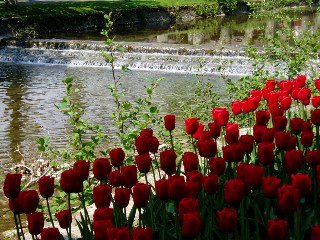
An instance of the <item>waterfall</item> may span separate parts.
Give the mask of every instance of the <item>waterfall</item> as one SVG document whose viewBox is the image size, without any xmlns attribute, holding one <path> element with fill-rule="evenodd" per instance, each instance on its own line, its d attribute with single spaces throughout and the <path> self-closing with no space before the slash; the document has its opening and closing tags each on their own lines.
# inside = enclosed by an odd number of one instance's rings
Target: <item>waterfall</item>
<svg viewBox="0 0 320 240">
<path fill-rule="evenodd" d="M 249 59 L 245 57 L 245 53 L 243 49 L 203 48 L 186 45 L 181 45 L 175 46 L 162 44 L 134 43 L 118 43 L 121 47 L 123 51 L 114 50 L 116 60 L 115 63 L 116 68 L 120 68 L 125 64 L 129 69 L 136 70 L 162 71 L 190 73 L 199 72 L 200 67 L 202 73 L 211 74 L 244 75 L 250 74 L 252 70 L 252 65 Z M 109 50 L 103 42 L 99 41 L 85 41 L 49 39 L 28 39 L 22 40 L 12 39 L 2 40 L 2 46 L 0 49 L 0 62 L 24 63 L 35 64 L 54 64 L 71 66 L 110 67 L 110 63 L 106 63 L 101 51 L 109 52 Z"/>
</svg>

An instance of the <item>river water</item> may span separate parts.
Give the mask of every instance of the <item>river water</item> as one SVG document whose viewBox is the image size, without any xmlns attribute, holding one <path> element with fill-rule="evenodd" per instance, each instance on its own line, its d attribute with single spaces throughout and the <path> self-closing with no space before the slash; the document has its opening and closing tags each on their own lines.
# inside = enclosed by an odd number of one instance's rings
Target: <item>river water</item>
<svg viewBox="0 0 320 240">
<path fill-rule="evenodd" d="M 103 125 L 107 131 L 112 132 L 112 120 L 109 113 L 114 109 L 113 100 L 107 87 L 112 81 L 110 68 L 104 65 L 100 47 L 92 51 L 92 47 L 100 46 L 102 42 L 91 42 L 103 40 L 100 36 L 95 33 L 88 34 L 70 34 L 38 36 L 38 40 L 28 40 L 28 48 L 22 47 L 11 42 L 6 47 L 0 48 L 0 157 L 0 163 L 6 167 L 10 167 L 10 162 L 19 162 L 23 159 L 17 148 L 28 161 L 36 160 L 40 155 L 37 149 L 36 138 L 50 136 L 54 145 L 61 147 L 66 144 L 65 136 L 68 119 L 55 107 L 66 93 L 62 80 L 68 77 L 73 77 L 75 85 L 81 90 L 78 100 L 85 111 L 85 118 L 89 118 L 95 123 Z M 218 95 L 224 98 L 225 82 L 219 77 L 219 66 L 223 65 L 227 68 L 225 73 L 235 78 L 250 73 L 250 65 L 243 55 L 243 49 L 247 41 L 254 42 L 257 47 L 264 44 L 257 39 L 261 34 L 272 35 L 282 24 L 271 19 L 251 19 L 246 16 L 237 17 L 223 18 L 196 21 L 188 26 L 177 25 L 164 29 L 146 28 L 129 29 L 117 32 L 116 40 L 124 42 L 130 45 L 131 52 L 119 54 L 120 64 L 128 64 L 133 70 L 124 75 L 121 88 L 128 99 L 135 99 L 146 95 L 144 85 L 148 85 L 150 79 L 164 78 L 154 96 L 154 101 L 160 108 L 162 114 L 171 113 L 179 114 L 179 103 L 188 102 L 192 96 L 196 79 L 193 75 L 201 59 L 204 60 L 206 76 L 214 85 Z M 297 20 L 292 22 L 292 29 L 298 34 L 309 29 L 317 32 L 320 27 L 320 17 L 313 13 L 300 14 Z M 8 222 L 13 218 L 8 212 L 7 204 L 0 190 L 0 232 L 10 229 L 13 225 Z M 214 52 L 208 50 L 225 48 Z M 68 40 L 57 40 L 63 38 Z"/>
</svg>

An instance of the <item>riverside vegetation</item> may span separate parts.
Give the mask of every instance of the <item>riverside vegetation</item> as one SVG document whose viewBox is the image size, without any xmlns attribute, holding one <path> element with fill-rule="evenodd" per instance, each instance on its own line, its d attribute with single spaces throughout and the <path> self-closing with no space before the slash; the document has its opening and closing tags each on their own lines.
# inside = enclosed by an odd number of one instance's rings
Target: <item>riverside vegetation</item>
<svg viewBox="0 0 320 240">
<path fill-rule="evenodd" d="M 255 63 L 253 75 L 238 79 L 237 83 L 226 78 L 232 105 L 222 107 L 214 93 L 214 86 L 199 73 L 197 77 L 197 87 L 191 104 L 182 106 L 184 116 L 179 125 L 174 114 L 161 115 L 160 111 L 152 102 L 152 95 L 161 79 L 146 86 L 147 96 L 134 102 L 128 101 L 121 92 L 121 75 L 115 75 L 113 50 L 119 47 L 108 37 L 112 26 L 111 15 L 107 15 L 106 43 L 111 52 L 104 55 L 113 72 L 113 84 L 108 87 L 114 98 L 116 109 L 112 114 L 118 139 L 112 139 L 114 147 L 103 150 L 103 144 L 110 141 L 102 126 L 92 125 L 90 121 L 81 118 L 83 111 L 72 99 L 73 94 L 81 94 L 74 86 L 71 78 L 64 80 L 67 93 L 59 107 L 69 117 L 71 132 L 69 144 L 64 150 L 50 148 L 50 139 L 39 138 L 39 149 L 57 164 L 61 161 L 74 161 L 73 168 L 64 170 L 58 182 L 49 176 L 39 179 L 39 193 L 48 202 L 47 207 L 38 208 L 39 196 L 36 190 L 20 190 L 21 174 L 8 174 L 4 183 L 4 191 L 15 217 L 18 239 L 24 239 L 19 215 L 28 213 L 28 229 L 34 239 L 41 234 L 42 239 L 59 238 L 60 232 L 55 228 L 51 216 L 52 228 L 43 228 L 44 215 L 52 216 L 55 211 L 60 225 L 71 239 L 71 214 L 93 202 L 97 208 L 91 221 L 86 211 L 77 222 L 83 239 L 265 239 L 265 235 L 270 239 L 318 239 L 320 235 L 319 215 L 320 155 L 319 129 L 320 109 L 320 84 L 318 68 L 312 67 L 312 61 L 317 59 L 319 52 L 318 33 L 306 32 L 304 37 L 297 38 L 289 28 L 291 20 L 278 12 L 276 17 L 281 17 L 285 27 L 272 38 L 268 38 L 263 54 L 253 47 L 248 47 L 248 54 Z M 262 66 L 267 60 L 281 69 L 271 75 Z M 154 177 L 154 182 L 140 182 L 148 173 Z M 53 185 L 58 184 L 59 196 L 53 196 Z M 131 209 L 126 209 L 130 198 L 135 202 Z M 239 127 L 247 127 L 247 132 L 240 134 Z M 158 150 L 159 143 L 164 143 L 165 149 Z M 138 219 L 133 218 L 138 211 Z"/>
</svg>

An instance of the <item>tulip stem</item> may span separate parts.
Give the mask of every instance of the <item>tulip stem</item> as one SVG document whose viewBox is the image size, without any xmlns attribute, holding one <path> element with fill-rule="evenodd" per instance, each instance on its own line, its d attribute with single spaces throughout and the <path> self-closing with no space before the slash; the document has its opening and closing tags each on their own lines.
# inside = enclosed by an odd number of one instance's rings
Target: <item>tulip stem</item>
<svg viewBox="0 0 320 240">
<path fill-rule="evenodd" d="M 21 229 L 22 238 L 25 240 L 24 231 L 23 232 L 23 227 L 21 219 L 20 214 L 18 214 L 18 218 Z"/>
<path fill-rule="evenodd" d="M 12 205 L 14 216 L 14 217 L 16 228 L 18 239 L 20 240 L 20 234 L 18 222 L 17 218 L 17 214 L 15 212 L 14 199 L 12 199 Z"/>
<path fill-rule="evenodd" d="M 51 223 L 53 228 L 55 228 L 53 220 L 52 215 L 50 208 L 49 202 L 48 198 L 46 198 L 46 202 L 47 206 L 50 219 Z"/>
<path fill-rule="evenodd" d="M 320 148 L 320 146 L 319 141 L 320 141 L 319 136 L 319 126 L 316 126 L 316 149 L 319 150 Z"/>
<path fill-rule="evenodd" d="M 161 175 L 159 166 L 156 155 L 154 152 L 154 157 L 157 169 L 158 169 L 159 179 L 161 179 Z"/>
<path fill-rule="evenodd" d="M 177 236 L 177 239 L 180 240 L 181 240 L 181 232 L 180 221 L 178 211 L 178 202 L 175 202 L 175 223 L 176 227 L 175 228 Z"/>
<path fill-rule="evenodd" d="M 71 198 L 70 200 L 71 196 L 70 198 L 70 193 L 68 193 L 68 209 L 71 215 Z M 67 231 L 69 240 L 73 239 L 71 237 L 71 221 L 69 221 L 69 231 Z"/>
<path fill-rule="evenodd" d="M 139 216 L 139 226 L 143 227 L 142 224 L 142 219 L 141 208 L 138 208 Z"/>
<path fill-rule="evenodd" d="M 153 175 L 154 183 L 156 182 L 156 178 L 154 168 L 152 163 L 151 166 Z"/>
<path fill-rule="evenodd" d="M 169 131 L 170 137 L 170 141 L 172 150 L 174 151 L 174 147 L 173 140 L 172 131 L 171 130 Z"/>
<path fill-rule="evenodd" d="M 300 212 L 300 207 L 298 207 L 298 208 L 294 214 L 294 221 L 295 227 L 294 229 L 295 233 L 295 237 L 294 239 L 300 240 L 301 238 L 300 233 L 301 223 L 300 219 L 301 221 Z"/>
<path fill-rule="evenodd" d="M 191 134 L 192 143 L 195 154 L 197 155 L 197 152 L 195 140 Z"/>
</svg>

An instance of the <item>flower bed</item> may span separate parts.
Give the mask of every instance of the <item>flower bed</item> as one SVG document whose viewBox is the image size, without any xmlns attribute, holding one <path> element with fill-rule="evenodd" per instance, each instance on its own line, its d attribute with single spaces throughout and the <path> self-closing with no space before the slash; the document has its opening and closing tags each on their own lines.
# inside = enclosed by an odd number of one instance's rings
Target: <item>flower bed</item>
<svg viewBox="0 0 320 240">
<path fill-rule="evenodd" d="M 174 134 L 176 121 L 174 115 L 165 115 L 164 120 L 165 129 L 169 131 L 171 144 L 157 156 L 159 142 L 151 129 L 143 129 L 135 142 L 136 149 L 135 164 L 130 165 L 126 164 L 126 155 L 120 147 L 109 151 L 109 158 L 96 158 L 92 165 L 92 172 L 97 184 L 93 188 L 92 196 L 96 207 L 92 220 L 85 209 L 83 184 L 88 178 L 91 167 L 89 161 L 79 160 L 74 163 L 73 168 L 62 172 L 60 179 L 60 187 L 67 194 L 68 208 L 55 214 L 61 228 L 65 228 L 70 239 L 72 217 L 70 199 L 71 194 L 78 194 L 85 211 L 77 221 L 83 239 L 250 239 L 320 239 L 319 208 L 320 160 L 320 141 L 319 137 L 320 115 L 320 96 L 312 96 L 312 90 L 306 86 L 306 76 L 299 76 L 295 79 L 281 81 L 267 80 L 264 89 L 255 90 L 244 100 L 232 102 L 230 113 L 227 108 L 216 108 L 212 110 L 213 121 L 206 126 L 198 121 L 197 117 L 185 119 L 185 130 L 189 138 L 190 148 L 180 155 L 174 150 Z M 20 191 L 21 174 L 7 174 L 4 184 L 4 192 L 9 201 L 9 205 L 14 214 L 19 240 L 22 236 L 20 214 L 27 214 L 29 232 L 35 240 L 41 233 L 41 239 L 60 239 L 60 232 L 54 226 L 50 211 L 49 215 L 52 223 L 52 228 L 44 228 L 44 214 L 36 211 L 40 199 L 38 192 L 46 201 L 49 207 L 49 199 L 54 193 L 54 178 L 46 176 L 39 179 L 39 191 L 31 190 Z M 247 134 L 240 135 L 237 120 L 240 114 L 252 119 L 255 124 L 249 128 Z M 316 79 L 312 88 L 320 91 L 320 79 Z M 138 173 L 145 177 L 145 183 L 139 182 Z M 135 203 L 131 209 L 127 209 L 130 199 Z M 147 174 L 153 174 L 153 182 L 148 181 Z M 134 222 L 136 211 L 139 219 Z"/>
</svg>

